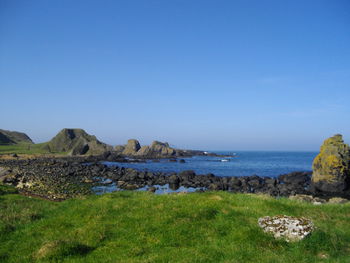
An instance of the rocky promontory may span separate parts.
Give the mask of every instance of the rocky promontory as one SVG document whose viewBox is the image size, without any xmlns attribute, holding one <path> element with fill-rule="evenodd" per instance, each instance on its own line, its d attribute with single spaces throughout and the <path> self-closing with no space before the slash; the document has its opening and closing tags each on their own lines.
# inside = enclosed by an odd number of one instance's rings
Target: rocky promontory
<svg viewBox="0 0 350 263">
<path fill-rule="evenodd" d="M 113 147 L 97 139 L 96 136 L 88 134 L 85 130 L 78 128 L 64 128 L 56 135 L 50 141 L 38 144 L 34 144 L 32 140 L 25 133 L 9 131 L 0 129 L 0 145 L 7 145 L 20 144 L 24 146 L 31 145 L 26 148 L 21 149 L 21 153 L 31 154 L 36 152 L 39 154 L 48 154 L 76 156 L 95 156 L 102 155 L 109 156 L 109 161 L 120 159 L 120 157 L 125 157 L 137 159 L 157 159 L 166 158 L 189 157 L 197 155 L 228 157 L 225 155 L 220 155 L 198 150 L 186 150 L 173 148 L 167 142 L 153 141 L 151 145 L 147 145 L 141 146 L 138 140 L 134 139 L 129 139 L 126 145 L 118 145 L 113 148 Z M 9 152 L 15 154 L 17 152 Z"/>
<path fill-rule="evenodd" d="M 118 145 L 114 147 L 114 152 L 123 156 L 144 159 L 151 159 L 168 158 L 185 157 L 189 157 L 197 155 L 218 156 L 223 156 L 213 153 L 209 153 L 204 151 L 194 150 L 189 150 L 177 149 L 170 146 L 168 142 L 153 141 L 151 145 L 147 146 L 148 145 L 142 146 L 141 145 L 138 140 L 134 139 L 129 139 L 126 145 Z"/>
</svg>

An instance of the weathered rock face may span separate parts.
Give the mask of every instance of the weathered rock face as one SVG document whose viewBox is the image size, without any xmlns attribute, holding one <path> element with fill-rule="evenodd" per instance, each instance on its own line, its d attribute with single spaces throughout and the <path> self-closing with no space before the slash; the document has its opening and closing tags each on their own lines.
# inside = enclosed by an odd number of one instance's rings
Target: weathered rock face
<svg viewBox="0 0 350 263">
<path fill-rule="evenodd" d="M 28 143 L 32 144 L 33 142 L 30 138 L 29 136 L 28 136 L 24 133 L 13 131 L 4 130 L 0 129 L 0 145 L 6 145 L 22 143 Z"/>
<path fill-rule="evenodd" d="M 168 143 L 163 143 L 158 141 L 154 141 L 150 146 L 143 146 L 141 147 L 139 142 L 138 141 L 134 139 L 129 139 L 127 145 L 124 146 L 120 145 L 116 146 L 114 150 L 117 152 L 122 154 L 126 156 L 134 156 L 140 158 L 164 158 L 169 157 L 176 156 L 177 150 L 174 149 L 170 147 Z"/>
<path fill-rule="evenodd" d="M 170 147 L 168 143 L 162 143 L 158 141 L 154 141 L 151 146 L 150 149 L 151 147 L 152 152 L 156 153 L 163 156 L 171 156 L 175 155 L 176 151 L 172 148 Z"/>
<path fill-rule="evenodd" d="M 141 147 L 138 141 L 139 140 L 134 139 L 130 139 L 129 141 L 128 139 L 127 145 L 126 145 L 124 150 L 123 150 L 122 154 L 127 155 L 135 155 L 137 152 Z"/>
<path fill-rule="evenodd" d="M 87 134 L 83 129 L 63 129 L 50 141 L 46 144 L 49 151 L 54 152 L 69 152 L 70 155 L 81 155 L 88 154 L 92 155 L 101 154 L 106 151 L 111 149 L 112 147 L 105 144 L 97 140 L 95 136 Z"/>
<path fill-rule="evenodd" d="M 114 151 L 118 153 L 121 153 L 125 150 L 125 146 L 123 145 L 118 145 L 114 147 Z"/>
<path fill-rule="evenodd" d="M 138 156 L 142 156 L 146 157 L 149 156 L 150 151 L 150 147 L 148 146 L 142 146 L 138 152 L 135 154 Z"/>
<path fill-rule="evenodd" d="M 258 223 L 261 228 L 267 233 L 271 233 L 277 239 L 283 238 L 288 242 L 292 242 L 299 241 L 303 239 L 311 233 L 314 227 L 312 222 L 308 219 L 304 218 L 300 218 L 288 216 L 278 215 L 280 216 L 268 217 L 259 218 Z"/>
<path fill-rule="evenodd" d="M 176 150 L 170 147 L 168 143 L 163 143 L 158 141 L 154 141 L 151 145 L 152 146 L 143 146 L 136 154 L 137 156 L 141 156 L 150 158 L 154 158 L 169 157 L 176 155 Z"/>
<path fill-rule="evenodd" d="M 313 162 L 313 167 L 312 186 L 315 191 L 321 191 L 329 193 L 337 193 L 341 194 L 347 192 L 350 187 L 350 147 L 346 144 L 344 142 L 341 135 L 338 134 L 325 140 L 321 148 L 320 153 L 316 157 Z"/>
</svg>

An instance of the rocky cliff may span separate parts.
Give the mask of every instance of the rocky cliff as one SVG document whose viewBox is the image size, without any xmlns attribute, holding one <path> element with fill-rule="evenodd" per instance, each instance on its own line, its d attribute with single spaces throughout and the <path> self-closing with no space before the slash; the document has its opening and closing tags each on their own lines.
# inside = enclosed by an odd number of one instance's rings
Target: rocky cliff
<svg viewBox="0 0 350 263">
<path fill-rule="evenodd" d="M 320 152 L 316 157 L 313 162 L 313 167 L 312 186 L 315 191 L 321 191 L 329 193 L 344 193 L 350 191 L 350 149 L 349 145 L 345 144 L 343 140 L 342 135 L 338 134 L 325 140 L 321 147 Z"/>
<path fill-rule="evenodd" d="M 112 147 L 106 144 L 101 142 L 94 136 L 87 133 L 82 129 L 63 129 L 50 141 L 48 142 L 46 146 L 50 152 L 67 152 L 71 155 L 86 155 L 84 154 L 92 155 L 101 154 L 109 150 L 112 150 Z"/>
<path fill-rule="evenodd" d="M 34 142 L 30 139 L 31 138 L 24 133 L 23 133 L 15 131 L 11 131 L 5 130 L 0 129 L 0 145 L 8 145 L 22 143 L 28 143 L 32 144 Z"/>
</svg>

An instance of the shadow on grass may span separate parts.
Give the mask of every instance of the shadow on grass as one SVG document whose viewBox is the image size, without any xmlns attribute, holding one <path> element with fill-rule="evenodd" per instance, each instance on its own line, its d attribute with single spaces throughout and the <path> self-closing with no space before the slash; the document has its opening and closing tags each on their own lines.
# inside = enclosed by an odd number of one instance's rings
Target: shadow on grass
<svg viewBox="0 0 350 263">
<path fill-rule="evenodd" d="M 0 184 L 0 196 L 11 194 L 17 194 L 19 193 L 17 189 L 11 186 L 4 185 Z"/>
<path fill-rule="evenodd" d="M 37 252 L 35 257 L 38 259 L 48 259 L 51 261 L 58 261 L 63 259 L 67 257 L 76 257 L 76 256 L 80 257 L 85 256 L 94 250 L 95 250 L 95 248 L 87 245 L 72 241 L 53 241 L 51 242 L 45 243 Z"/>
</svg>

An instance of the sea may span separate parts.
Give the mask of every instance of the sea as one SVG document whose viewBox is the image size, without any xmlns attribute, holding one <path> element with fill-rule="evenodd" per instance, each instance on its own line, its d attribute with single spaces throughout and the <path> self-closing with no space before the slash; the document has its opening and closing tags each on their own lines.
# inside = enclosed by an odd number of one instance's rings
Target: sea
<svg viewBox="0 0 350 263">
<path fill-rule="evenodd" d="M 179 172 L 185 170 L 192 170 L 199 174 L 207 174 L 211 173 L 217 176 L 248 176 L 255 175 L 267 177 L 276 177 L 280 175 L 296 171 L 311 171 L 313 160 L 319 152 L 306 152 L 270 151 L 211 151 L 214 153 L 225 155 L 233 155 L 233 157 L 222 157 L 200 156 L 195 156 L 187 158 L 183 158 L 185 163 L 176 162 L 172 162 L 168 159 L 161 159 L 158 163 L 151 160 L 140 163 L 126 163 L 104 162 L 108 165 L 116 165 L 121 167 L 132 168 L 154 172 L 165 172 L 169 173 L 174 172 Z"/>
</svg>

